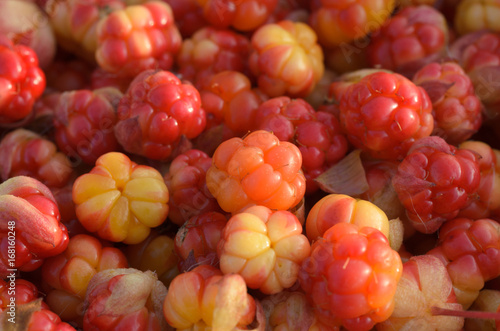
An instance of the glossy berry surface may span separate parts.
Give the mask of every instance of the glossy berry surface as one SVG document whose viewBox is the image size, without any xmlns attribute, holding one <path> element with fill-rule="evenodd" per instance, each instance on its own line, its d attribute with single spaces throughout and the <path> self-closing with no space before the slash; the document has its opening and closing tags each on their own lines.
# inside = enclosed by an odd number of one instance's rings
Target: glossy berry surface
<svg viewBox="0 0 500 331">
<path fill-rule="evenodd" d="M 168 70 L 172 68 L 175 55 L 179 50 L 182 42 L 182 38 L 174 22 L 172 10 L 166 2 L 160 1 L 151 1 L 143 4 L 127 6 L 123 9 L 112 12 L 107 16 L 99 21 L 96 27 L 97 39 L 97 47 L 95 55 L 96 60 L 100 67 L 107 71 L 127 77 L 133 77 L 146 69 L 159 69 Z"/>
<path fill-rule="evenodd" d="M 375 158 L 399 160 L 403 158 L 413 142 L 420 138 L 429 136 L 434 128 L 434 120 L 432 114 L 432 104 L 426 92 L 408 79 L 398 74 L 380 71 L 366 75 L 357 82 L 350 85 L 341 95 L 339 103 L 340 115 L 340 122 L 346 133 L 349 140 L 354 146 L 367 152 Z"/>
<path fill-rule="evenodd" d="M 176 61 L 179 73 L 183 79 L 191 81 L 196 87 L 201 88 L 206 87 L 212 75 L 216 73 L 230 70 L 248 74 L 248 59 L 250 52 L 250 41 L 248 37 L 228 29 L 217 29 L 213 27 L 205 27 L 195 32 L 191 38 L 185 39 L 177 56 Z"/>
<path fill-rule="evenodd" d="M 77 218 L 88 231 L 94 233 L 102 239 L 130 244 L 136 244 L 144 240 L 149 234 L 152 228 L 158 226 L 164 222 L 168 214 L 168 207 L 169 193 L 161 175 L 156 169 L 145 165 L 139 165 L 132 161 L 124 154 L 116 152 L 111 152 L 103 155 L 97 160 L 94 168 L 89 172 L 82 175 L 76 179 L 73 188 L 73 200 L 75 204 Z"/>
<path fill-rule="evenodd" d="M 431 99 L 433 116 L 435 120 L 434 126 L 433 135 L 438 135 L 445 139 L 450 144 L 457 145 L 465 141 L 478 131 L 483 121 L 483 116 L 482 112 L 483 106 L 479 98 L 476 94 L 471 80 L 461 67 L 456 62 L 443 62 L 445 63 L 432 62 L 418 70 L 412 79 L 415 84 L 424 88 L 427 92 Z"/>
<path fill-rule="evenodd" d="M 60 216 L 57 203 L 49 188 L 39 181 L 33 178 L 25 176 L 17 176 L 4 181 L 0 186 L 0 213 L 2 220 L 2 226 L 0 233 L 0 277 L 4 278 L 16 269 L 27 272 L 32 271 L 41 266 L 45 258 L 59 254 L 66 249 L 69 239 L 67 229 L 64 224 L 60 222 Z"/>
<path fill-rule="evenodd" d="M 50 258 L 45 261 L 41 269 L 43 284 L 47 287 L 45 299 L 52 311 L 56 312 L 60 317 L 67 321 L 74 321 L 81 324 L 83 309 L 83 302 L 87 288 L 91 278 L 98 272 L 106 269 L 123 268 L 128 268 L 128 263 L 126 257 L 120 250 L 103 243 L 93 236 L 84 234 L 80 234 L 70 238 L 67 249 L 59 255 Z"/>
<path fill-rule="evenodd" d="M 44 308 L 42 304 L 41 299 L 37 299 L 39 300 L 26 304 L 19 307 L 19 310 L 23 311 L 24 310 L 28 312 L 27 316 L 29 319 L 22 321 L 27 324 L 25 329 L 28 331 L 46 330 L 63 331 L 75 331 L 76 329 L 68 323 L 62 321 L 60 317 L 55 313 L 48 309 Z"/>
<path fill-rule="evenodd" d="M 375 324 L 383 321 L 390 317 L 394 307 L 394 297 L 398 283 L 403 271 L 401 259 L 398 253 L 390 248 L 388 240 L 383 233 L 372 227 L 360 227 L 356 225 L 342 222 L 335 225 L 327 230 L 321 239 L 314 242 L 311 247 L 311 254 L 302 264 L 299 274 L 300 285 L 317 313 L 320 320 L 331 326 L 343 327 L 353 330 L 370 330 Z"/>
<path fill-rule="evenodd" d="M 48 16 L 49 22 L 55 34 L 57 40 L 57 44 L 66 50 L 90 62 L 95 61 L 95 52 L 97 48 L 97 25 L 101 18 L 113 11 L 122 9 L 127 5 L 121 0 L 90 0 L 86 1 L 74 0 L 59 1 L 55 0 L 46 1 L 44 8 Z"/>
<path fill-rule="evenodd" d="M 357 39 L 361 39 L 381 26 L 390 16 L 395 7 L 396 1 L 392 0 L 376 1 L 363 0 L 349 1 L 336 1 L 320 0 L 311 3 L 312 11 L 309 19 L 309 23 L 317 33 L 321 44 L 326 48 L 331 48 Z"/>
<path fill-rule="evenodd" d="M 318 239 L 323 236 L 328 229 L 338 223 L 343 222 L 355 224 L 358 226 L 369 226 L 377 229 L 383 233 L 389 239 L 389 220 L 382 210 L 372 203 L 366 200 L 354 198 L 344 194 L 328 194 L 315 203 L 310 210 L 307 216 L 306 223 L 306 234 L 311 242 Z"/>
<path fill-rule="evenodd" d="M 175 23 L 177 26 L 181 35 L 184 39 L 192 36 L 195 32 L 204 27 L 208 25 L 208 23 L 205 19 L 203 15 L 203 9 L 197 0 L 188 0 L 184 1 L 170 0 L 165 0 L 165 2 L 169 4 L 172 10 L 175 19 Z"/>
<path fill-rule="evenodd" d="M 500 53 L 500 33 L 488 30 L 480 30 L 473 32 L 467 33 L 456 40 L 451 46 L 451 53 L 471 79 L 477 95 L 481 100 L 485 107 L 486 119 L 497 117 L 498 113 L 498 105 L 500 101 L 498 90 L 498 86 L 496 83 L 496 73 L 499 69 Z"/>
<path fill-rule="evenodd" d="M 232 330 L 236 328 L 245 329 L 254 321 L 256 313 L 256 300 L 248 293 L 244 280 L 239 274 L 223 275 L 219 269 L 208 265 L 201 265 L 190 271 L 182 273 L 172 281 L 163 304 L 163 310 L 164 316 L 169 325 L 180 330 L 187 329 L 202 330 L 211 329 Z"/>
<path fill-rule="evenodd" d="M 496 221 L 486 218 L 485 219 L 473 220 L 465 218 L 457 218 L 444 223 L 439 232 L 439 240 L 437 246 L 428 252 L 427 254 L 438 257 L 444 264 L 450 276 L 458 302 L 466 309 L 472 304 L 479 294 L 479 292 L 484 286 L 486 281 L 496 278 L 500 275 L 499 260 L 500 239 L 499 232 L 500 226 Z"/>
<path fill-rule="evenodd" d="M 194 149 L 191 149 L 186 152 L 176 157 L 171 163 L 167 173 L 163 176 L 169 191 L 169 220 L 180 226 L 190 219 L 191 217 L 200 215 L 206 212 L 214 211 L 217 212 L 221 211 L 217 201 L 210 192 L 207 187 L 206 180 L 206 173 L 212 164 L 212 158 L 202 151 Z"/>
<path fill-rule="evenodd" d="M 500 151 L 493 148 L 488 144 L 480 141 L 468 140 L 457 146 L 460 148 L 465 148 L 473 151 L 479 154 L 479 159 L 480 183 L 475 197 L 469 205 L 460 211 L 458 216 L 474 219 L 487 218 L 493 215 L 498 215 L 500 208 Z"/>
<path fill-rule="evenodd" d="M 256 76 L 259 88 L 270 97 L 286 95 L 293 97 L 305 97 L 311 92 L 324 73 L 323 52 L 317 41 L 316 33 L 306 24 L 300 22 L 282 21 L 277 23 L 265 24 L 252 34 L 251 43 L 253 51 L 250 56 L 249 63 L 252 74 Z"/>
<path fill-rule="evenodd" d="M 285 141 L 294 142 L 296 129 L 299 124 L 307 121 L 316 119 L 316 114 L 315 110 L 308 102 L 301 98 L 293 99 L 284 95 L 279 97 L 275 97 L 265 101 L 257 108 L 255 115 L 255 120 L 256 128 L 260 130 L 266 130 L 271 132 L 277 136 L 280 140 Z"/>
<path fill-rule="evenodd" d="M 10 310 L 10 306 L 13 306 L 11 302 L 13 296 L 15 299 L 15 304 L 20 305 L 26 303 L 31 302 L 37 299 L 40 295 L 38 288 L 31 282 L 27 280 L 23 279 L 16 279 L 14 284 L 10 284 L 10 281 L 6 281 L 2 279 L 0 282 L 0 313 Z M 45 309 L 49 307 L 44 303 L 42 304 Z M 13 290 L 14 286 L 10 285 L 15 285 L 15 291 Z"/>
<path fill-rule="evenodd" d="M 203 15 L 207 22 L 211 25 L 218 28 L 225 28 L 232 27 L 239 31 L 252 31 L 264 24 L 278 4 L 278 0 L 230 0 L 226 1 L 212 0 L 196 0 L 203 10 Z"/>
<path fill-rule="evenodd" d="M 117 121 L 116 108 L 122 96 L 121 92 L 114 88 L 105 88 L 98 90 L 81 90 L 64 92 L 60 96 L 54 111 L 55 138 L 58 147 L 68 155 L 78 159 L 92 166 L 100 155 L 120 149 L 114 134 L 114 126 Z"/>
<path fill-rule="evenodd" d="M 261 205 L 273 209 L 286 210 L 295 206 L 302 200 L 305 192 L 305 179 L 301 171 L 302 157 L 297 147 L 289 142 L 280 141 L 275 135 L 267 131 L 260 130 L 252 132 L 243 138 L 232 138 L 219 145 L 212 158 L 212 165 L 207 172 L 207 187 L 216 199 L 223 210 L 230 213 L 235 213 L 246 207 L 254 205 Z"/>
<path fill-rule="evenodd" d="M 256 129 L 270 131 L 281 140 L 292 142 L 299 148 L 303 159 L 303 169 L 306 180 L 306 193 L 311 193 L 319 189 L 314 179 L 339 160 L 346 154 L 348 147 L 348 142 L 342 131 L 338 120 L 333 114 L 322 111 L 317 111 L 305 100 L 300 98 L 292 99 L 285 96 L 272 98 L 263 102 L 256 111 L 255 119 Z"/>
<path fill-rule="evenodd" d="M 203 264 L 219 267 L 219 258 L 217 254 L 217 246 L 221 238 L 222 231 L 227 222 L 227 218 L 224 214 L 217 212 L 206 212 L 192 217 L 183 224 L 181 228 L 177 231 L 174 242 L 175 251 L 179 259 L 179 270 L 183 271 L 187 271 L 191 270 L 197 266 Z"/>
<path fill-rule="evenodd" d="M 222 123 L 228 130 L 228 134 L 224 135 L 222 139 L 225 139 L 236 136 L 242 136 L 256 128 L 256 111 L 260 104 L 267 99 L 266 95 L 257 89 L 253 88 L 252 83 L 246 75 L 237 71 L 224 71 L 212 75 L 206 87 L 200 89 L 200 94 L 203 106 L 206 112 L 207 124 L 207 130 L 216 127 Z"/>
<path fill-rule="evenodd" d="M 46 81 L 45 74 L 39 66 L 37 54 L 30 48 L 23 45 L 14 45 L 9 39 L 2 35 L 0 38 L 0 121 L 5 124 L 15 122 L 23 119 L 32 113 L 32 109 L 35 102 L 42 94 L 46 85 Z"/>
<path fill-rule="evenodd" d="M 129 87 L 128 91 L 120 101 L 117 111 L 118 121 L 115 127 L 115 134 L 120 144 L 127 152 L 141 155 L 154 160 L 164 160 L 171 156 L 182 135 L 189 139 L 194 138 L 202 132 L 206 124 L 205 112 L 201 106 L 199 93 L 192 85 L 182 83 L 173 73 L 163 70 L 147 70 L 136 76 Z"/>
<path fill-rule="evenodd" d="M 470 204 L 474 195 L 479 187 L 480 181 L 480 174 L 477 154 L 470 150 L 464 149 L 458 149 L 436 136 L 419 139 L 411 148 L 407 155 L 398 167 L 398 172 L 394 175 L 392 182 L 400 200 L 406 209 L 406 213 L 412 225 L 419 231 L 425 233 L 432 233 L 438 230 L 442 223 L 457 216 L 460 210 Z"/>
<path fill-rule="evenodd" d="M 129 245 L 123 248 L 125 254 L 131 268 L 135 268 L 142 271 L 153 270 L 156 272 L 158 279 L 166 286 L 168 287 L 173 278 L 179 274 L 179 268 L 177 267 L 179 259 L 175 251 L 175 244 L 173 236 L 166 233 L 162 233 L 161 229 L 153 229 L 146 239 L 139 244 Z"/>
<path fill-rule="evenodd" d="M 249 288 L 257 289 L 266 294 L 272 294 L 280 292 L 284 289 L 292 287 L 298 279 L 298 274 L 301 262 L 310 255 L 310 244 L 306 236 L 302 234 L 302 227 L 296 216 L 287 211 L 272 211 L 268 208 L 261 206 L 252 206 L 230 218 L 223 230 L 218 246 L 218 253 L 220 261 L 219 267 L 224 274 L 236 273 L 242 276 Z"/>
<path fill-rule="evenodd" d="M 317 111 L 315 114 L 315 119 L 301 123 L 296 126 L 294 143 L 298 146 L 303 158 L 303 169 L 306 180 L 306 193 L 311 194 L 319 189 L 318 185 L 315 180 L 319 176 L 333 166 L 345 156 L 350 146 L 347 138 L 342 129 L 337 116 L 327 111 Z"/>
<path fill-rule="evenodd" d="M 449 29 L 444 15 L 438 10 L 430 6 L 420 5 L 422 6 L 409 6 L 404 8 L 393 15 L 384 23 L 380 29 L 373 33 L 367 53 L 368 63 L 373 67 L 377 66 L 400 73 L 409 78 L 422 66 L 433 61 L 437 61 L 444 53 L 448 45 L 449 35 Z"/>
<path fill-rule="evenodd" d="M 37 179 L 49 187 L 62 187 L 69 182 L 74 170 L 68 157 L 57 149 L 57 145 L 52 141 L 41 135 L 29 130 L 21 128 L 9 132 L 0 142 L 0 157 L 3 161 L 0 169 L 0 174 L 3 180 L 17 176 L 29 176 Z"/>
</svg>

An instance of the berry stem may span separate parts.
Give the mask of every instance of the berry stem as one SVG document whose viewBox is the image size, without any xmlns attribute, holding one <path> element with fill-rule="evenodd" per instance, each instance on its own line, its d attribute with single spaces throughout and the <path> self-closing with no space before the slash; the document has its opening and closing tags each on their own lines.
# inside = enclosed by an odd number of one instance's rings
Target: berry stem
<svg viewBox="0 0 500 331">
<path fill-rule="evenodd" d="M 444 308 L 432 306 L 431 309 L 431 314 L 435 316 L 439 315 L 442 316 L 454 316 L 467 318 L 482 319 L 491 319 L 500 320 L 500 312 L 476 311 L 471 311 L 463 310 L 463 311 Z"/>
</svg>

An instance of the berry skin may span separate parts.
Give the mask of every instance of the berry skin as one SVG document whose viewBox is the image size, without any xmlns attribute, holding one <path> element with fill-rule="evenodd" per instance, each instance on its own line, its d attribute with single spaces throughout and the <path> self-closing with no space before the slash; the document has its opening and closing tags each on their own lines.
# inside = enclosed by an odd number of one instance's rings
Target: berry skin
<svg viewBox="0 0 500 331">
<path fill-rule="evenodd" d="M 298 205 L 304 196 L 305 190 L 305 179 L 301 171 L 302 159 L 300 152 L 296 146 L 288 142 L 281 141 L 272 133 L 262 130 L 252 132 L 243 138 L 232 138 L 223 142 L 216 150 L 212 159 L 212 165 L 207 172 L 207 187 L 216 199 L 223 210 L 229 213 L 235 213 L 247 207 L 254 205 L 262 205 L 274 210 L 286 210 Z"/>
<path fill-rule="evenodd" d="M 360 199 L 356 199 L 347 195 L 341 194 L 328 194 L 313 205 L 307 216 L 306 223 L 306 232 L 307 236 L 311 242 L 322 237 L 329 228 L 338 223 L 343 222 L 355 224 L 358 226 L 369 226 L 377 229 L 383 233 L 389 239 L 389 220 L 383 211 L 375 205 L 368 201 Z"/>
<path fill-rule="evenodd" d="M 76 331 L 76 329 L 69 324 L 62 321 L 58 315 L 48 309 L 42 299 L 43 298 L 39 298 L 30 302 L 16 305 L 14 323 L 7 321 L 7 316 L 2 323 L 5 325 L 15 325 L 17 329 L 21 329 L 27 331 L 37 331 L 41 330 L 54 331 Z M 8 330 L 9 326 L 4 328 Z"/>
<path fill-rule="evenodd" d="M 277 136 L 282 141 L 294 142 L 296 127 L 303 122 L 317 119 L 316 118 L 316 113 L 314 108 L 306 101 L 300 98 L 295 99 L 285 96 L 278 97 L 275 97 L 265 101 L 256 109 L 255 120 L 256 128 L 260 130 L 266 130 L 271 132 Z"/>
<path fill-rule="evenodd" d="M 207 188 L 206 181 L 206 173 L 212 164 L 212 158 L 202 151 L 194 149 L 191 149 L 186 152 L 176 157 L 171 163 L 167 173 L 163 176 L 169 191 L 170 198 L 169 203 L 169 219 L 174 223 L 180 226 L 194 216 L 200 215 L 206 212 L 213 211 L 217 212 L 222 211 L 219 206 L 216 200 Z"/>
<path fill-rule="evenodd" d="M 63 153 L 58 151 L 56 146 L 53 142 L 34 132 L 21 128 L 8 133 L 0 142 L 0 157 L 2 164 L 0 172 L 2 180 L 21 175 L 35 178 L 39 180 L 50 188 L 54 187 L 59 188 L 65 186 L 70 180 L 73 173 L 72 165 L 68 157 Z"/>
<path fill-rule="evenodd" d="M 302 155 L 303 163 L 302 167 L 306 181 L 306 194 L 310 194 L 320 189 L 314 179 L 339 160 L 346 154 L 348 146 L 347 140 L 341 130 L 338 120 L 333 114 L 323 111 L 315 111 L 313 107 L 303 99 L 292 99 L 286 96 L 270 98 L 261 104 L 256 112 L 255 120 L 257 129 L 270 131 L 283 141 L 293 142 L 299 149 Z"/>
<path fill-rule="evenodd" d="M 436 247 L 426 253 L 435 256 L 441 260 L 446 267 L 451 279 L 456 297 L 458 302 L 466 309 L 472 304 L 479 294 L 479 292 L 484 286 L 486 281 L 494 279 L 500 275 L 500 225 L 496 221 L 487 218 L 485 219 L 473 220 L 465 218 L 456 218 L 444 223 L 439 230 L 439 239 Z"/>
<path fill-rule="evenodd" d="M 260 104 L 268 98 L 258 89 L 252 88 L 252 84 L 249 78 L 241 72 L 235 71 L 223 71 L 212 76 L 206 87 L 200 90 L 200 94 L 203 106 L 206 112 L 207 122 L 207 129 L 213 128 L 222 123 L 228 130 L 226 139 L 236 136 L 242 136 L 255 129 L 255 120 L 256 112 Z"/>
<path fill-rule="evenodd" d="M 100 67 L 96 66 L 91 74 L 90 80 L 91 90 L 94 90 L 107 87 L 112 87 L 118 89 L 121 93 L 126 93 L 127 90 L 134 77 L 128 78 L 122 77 L 117 74 L 111 73 L 106 71 Z"/>
<path fill-rule="evenodd" d="M 275 97 L 285 95 L 292 97 L 307 97 L 324 74 L 323 53 L 317 41 L 316 33 L 305 23 L 284 20 L 277 23 L 265 24 L 252 34 L 251 41 L 253 50 L 250 56 L 249 63 L 252 74 L 256 76 L 259 88 L 270 97 Z"/>
<path fill-rule="evenodd" d="M 113 11 L 123 9 L 126 5 L 123 0 L 88 0 L 84 1 L 78 0 L 48 0 L 45 6 L 45 11 L 47 12 L 50 24 L 56 36 L 58 46 L 92 63 L 95 63 L 95 52 L 97 48 L 97 38 L 96 27 L 101 18 Z"/>
<path fill-rule="evenodd" d="M 442 13 L 433 7 L 425 5 L 419 6 L 410 6 L 403 9 L 387 20 L 382 27 L 373 34 L 367 51 L 368 61 L 371 67 L 377 66 L 400 73 L 409 78 L 422 66 L 433 61 L 437 61 L 444 53 L 448 44 L 448 27 L 446 19 Z"/>
<path fill-rule="evenodd" d="M 184 223 L 175 236 L 175 251 L 179 258 L 179 269 L 181 272 L 191 270 L 198 265 L 207 264 L 215 267 L 219 267 L 219 258 L 217 254 L 217 246 L 220 240 L 222 231 L 228 221 L 224 214 L 217 212 L 206 212 L 199 215 L 191 217 L 188 221 Z"/>
<path fill-rule="evenodd" d="M 85 310 L 83 324 L 83 330 L 123 330 L 138 331 L 142 330 L 157 331 L 167 330 L 168 326 L 162 315 L 162 305 L 168 290 L 163 283 L 158 280 L 155 273 L 149 270 L 144 272 L 131 268 L 118 268 L 105 270 L 98 273 L 92 278 L 88 286 L 84 304 Z"/>
<path fill-rule="evenodd" d="M 97 47 L 95 55 L 97 62 L 104 70 L 127 77 L 133 77 L 146 69 L 159 69 L 168 70 L 173 67 L 175 54 L 179 51 L 182 43 L 182 38 L 174 22 L 172 10 L 166 2 L 160 1 L 152 1 L 139 5 L 128 6 L 121 10 L 114 11 L 99 21 L 96 27 L 97 39 Z"/>
<path fill-rule="evenodd" d="M 123 242 L 127 244 L 136 244 L 141 242 L 149 235 L 151 228 L 159 226 L 164 222 L 168 214 L 168 207 L 169 193 L 161 175 L 156 169 L 145 165 L 139 165 L 132 161 L 124 154 L 116 152 L 110 152 L 99 157 L 93 169 L 89 172 L 78 177 L 75 181 L 73 187 L 73 200 L 75 204 L 77 218 L 88 231 L 97 234 L 100 238 L 115 242 Z"/>
<path fill-rule="evenodd" d="M 486 218 L 499 213 L 500 209 L 500 151 L 492 148 L 484 142 L 467 140 L 457 147 L 472 150 L 480 155 L 478 162 L 481 177 L 479 187 L 476 193 L 476 196 L 468 206 L 461 210 L 457 216 L 474 219 Z"/>
<path fill-rule="evenodd" d="M 481 100 L 485 108 L 486 119 L 490 119 L 496 117 L 499 113 L 499 109 L 498 105 L 500 104 L 499 89 L 498 85 L 496 81 L 496 76 L 500 69 L 500 32 L 496 32 L 487 30 L 481 30 L 474 32 L 468 33 L 457 39 L 450 47 L 451 55 L 456 58 L 473 83 L 476 94 Z"/>
<path fill-rule="evenodd" d="M 203 16 L 210 25 L 219 28 L 227 28 L 232 27 L 239 31 L 253 31 L 264 24 L 271 15 L 278 3 L 278 0 L 229 0 L 225 1 L 215 0 L 197 0 L 198 4 L 203 8 Z"/>
<path fill-rule="evenodd" d="M 65 92 L 61 94 L 54 112 L 55 139 L 58 146 L 63 152 L 75 158 L 78 158 L 87 164 L 93 165 L 98 157 L 108 152 L 118 150 L 119 145 L 114 134 L 114 126 L 117 121 L 116 110 L 118 103 L 122 96 L 121 92 L 115 88 L 105 88 L 97 90 L 77 90 Z"/>
<path fill-rule="evenodd" d="M 500 26 L 498 20 L 498 16 L 500 9 L 500 3 L 496 1 L 461 0 L 458 4 L 453 22 L 456 32 L 460 35 L 464 35 L 471 32 L 485 30 L 500 32 Z"/>
<path fill-rule="evenodd" d="M 0 314 L 2 314 L 2 322 L 0 326 L 10 329 L 4 325 L 8 325 L 15 321 L 16 327 L 28 331 L 37 331 L 41 330 L 56 331 L 77 331 L 67 323 L 62 322 L 60 317 L 49 309 L 48 305 L 40 298 L 41 294 L 36 286 L 32 283 L 24 279 L 18 278 L 13 281 L 5 281 L 0 278 Z"/>
<path fill-rule="evenodd" d="M 457 145 L 470 138 L 480 127 L 482 123 L 482 103 L 475 93 L 474 88 L 470 79 L 461 67 L 456 62 L 442 62 L 444 63 L 433 62 L 423 67 L 414 75 L 412 80 L 416 85 L 424 88 L 428 93 L 432 102 L 433 116 L 435 120 L 433 134 L 441 136 L 450 144 Z"/>
<path fill-rule="evenodd" d="M 31 302 L 37 299 L 41 294 L 36 286 L 32 283 L 24 279 L 16 278 L 13 285 L 9 279 L 6 281 L 0 278 L 0 314 L 1 314 L 10 310 L 9 303 L 12 307 L 11 298 L 14 297 L 15 299 L 15 304 L 20 305 Z M 48 307 L 45 302 L 42 302 L 42 307 L 48 309 Z M 15 287 L 15 291 L 13 290 Z"/>
<path fill-rule="evenodd" d="M 84 234 L 79 234 L 71 238 L 65 251 L 56 256 L 46 259 L 41 269 L 44 291 L 46 295 L 45 299 L 52 311 L 56 313 L 65 321 L 74 321 L 81 326 L 83 309 L 83 303 L 88 284 L 90 280 L 97 272 L 108 269 L 121 268 L 128 268 L 128 263 L 124 254 L 118 249 L 102 243 L 96 238 L 92 236 Z"/>
<path fill-rule="evenodd" d="M 69 239 L 67 229 L 64 224 L 60 222 L 60 216 L 56 201 L 49 188 L 36 179 L 25 176 L 17 176 L 4 181 L 0 186 L 0 278 L 3 279 L 15 269 L 27 272 L 35 270 L 41 266 L 44 259 L 58 254 L 66 249 Z M 12 248 L 15 244 L 15 258 L 12 264 Z M 16 236 L 12 240 L 12 232 Z"/>
<path fill-rule="evenodd" d="M 168 287 L 173 278 L 179 274 L 179 270 L 177 266 L 179 259 L 175 252 L 175 242 L 171 235 L 163 234 L 159 228 L 159 230 L 154 229 L 146 239 L 139 244 L 131 245 L 127 245 L 123 249 L 131 267 L 143 271 L 152 270 L 156 273 L 158 278 L 164 285 Z"/>
<path fill-rule="evenodd" d="M 249 324 L 253 322 L 260 307 L 257 301 L 248 293 L 245 282 L 239 274 L 223 275 L 218 268 L 208 265 L 201 265 L 190 271 L 182 273 L 173 279 L 163 304 L 163 311 L 165 319 L 170 326 L 178 330 L 245 330 Z"/>
<path fill-rule="evenodd" d="M 358 82 L 350 84 L 340 96 L 340 122 L 347 135 L 348 140 L 357 148 L 367 152 L 374 158 L 399 160 L 403 158 L 412 144 L 418 139 L 430 135 L 434 127 L 434 120 L 432 114 L 432 104 L 426 92 L 408 79 L 396 73 L 378 71 L 362 77 Z"/>
<path fill-rule="evenodd" d="M 431 137 L 423 138 L 414 143 L 407 155 L 398 167 L 398 172 L 394 175 L 392 182 L 401 202 L 406 209 L 406 213 L 411 223 L 417 231 L 425 233 L 435 233 L 445 221 L 455 218 L 460 210 L 468 206 L 472 201 L 473 197 L 480 185 L 480 173 L 477 153 L 467 149 L 457 148 L 447 143 L 440 137 L 433 136 Z"/>
<path fill-rule="evenodd" d="M 83 89 L 88 89 L 90 86 L 90 73 L 94 67 L 79 59 L 74 60 L 57 60 L 51 63 L 44 71 L 46 78 L 46 91 L 57 92 L 62 92 Z"/>
<path fill-rule="evenodd" d="M 316 111 L 316 120 L 307 121 L 299 124 L 296 128 L 294 143 L 298 146 L 303 158 L 303 169 L 306 180 L 306 193 L 310 194 L 318 190 L 319 187 L 315 180 L 320 175 L 343 158 L 346 154 L 349 147 L 347 139 L 341 128 L 339 121 L 336 116 L 329 112 L 325 111 Z"/>
<path fill-rule="evenodd" d="M 379 28 L 390 16 L 395 6 L 395 0 L 374 1 L 366 0 L 344 1 L 338 1 L 318 0 L 312 8 L 312 12 L 309 18 L 309 24 L 316 32 L 322 46 L 329 48 L 350 42 L 365 37 L 370 33 Z"/>
<path fill-rule="evenodd" d="M 185 80 L 191 81 L 198 89 L 206 88 L 212 75 L 224 71 L 236 71 L 248 74 L 248 59 L 250 52 L 250 40 L 245 36 L 228 29 L 218 29 L 209 26 L 196 31 L 191 38 L 184 40 L 180 51 L 176 58 L 176 62 L 180 76 Z"/>
<path fill-rule="evenodd" d="M 154 160 L 164 160 L 171 156 L 182 135 L 189 139 L 195 138 L 204 130 L 206 123 L 205 111 L 201 107 L 199 92 L 190 84 L 183 84 L 173 73 L 163 70 L 146 70 L 137 76 L 132 82 L 127 92 L 120 101 L 117 109 L 118 121 L 115 127 L 115 134 L 119 143 L 127 152 L 144 156 Z"/>
<path fill-rule="evenodd" d="M 266 294 L 275 294 L 293 286 L 297 282 L 299 269 L 302 261 L 310 255 L 310 244 L 306 236 L 302 234 L 302 227 L 297 217 L 288 211 L 273 211 L 263 206 L 254 206 L 246 209 L 242 212 L 234 215 L 227 223 L 223 230 L 217 249 L 220 263 L 219 267 L 224 274 L 230 274 L 235 273 L 241 275 L 249 288 L 257 289 Z"/>
<path fill-rule="evenodd" d="M 39 66 L 37 54 L 30 48 L 23 45 L 14 45 L 9 39 L 2 35 L 0 38 L 0 123 L 5 124 L 16 122 L 26 118 L 32 113 L 33 106 L 35 102 L 42 94 L 46 85 L 46 81 L 45 74 Z"/>
<path fill-rule="evenodd" d="M 192 36 L 195 32 L 208 25 L 203 15 L 203 9 L 196 0 L 186 0 L 182 1 L 172 0 L 162 0 L 171 6 L 173 14 L 175 18 L 175 22 L 183 38 L 188 38 Z"/>
<path fill-rule="evenodd" d="M 456 55 L 460 64 L 468 75 L 474 71 L 484 67 L 493 67 L 498 66 L 500 55 L 500 33 L 489 31 L 485 31 L 479 31 L 475 33 L 469 33 L 456 40 L 452 45 L 452 51 L 459 47 Z M 484 89 L 491 88 L 487 86 L 482 88 Z"/>
<path fill-rule="evenodd" d="M 319 320 L 328 325 L 335 327 L 343 326 L 349 330 L 370 330 L 375 324 L 383 321 L 390 317 L 394 307 L 393 298 L 403 269 L 401 259 L 398 253 L 390 248 L 388 239 L 383 233 L 376 229 L 368 226 L 360 227 L 354 224 L 341 222 L 328 229 L 323 236 L 312 244 L 310 257 L 306 258 L 302 264 L 299 274 L 300 285 L 317 313 Z"/>
</svg>

